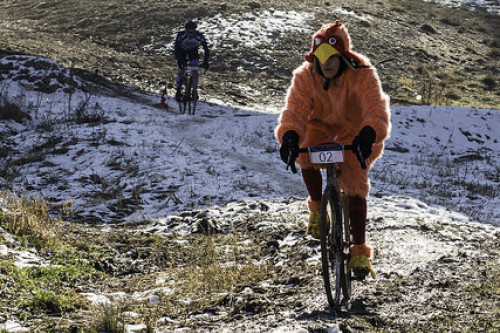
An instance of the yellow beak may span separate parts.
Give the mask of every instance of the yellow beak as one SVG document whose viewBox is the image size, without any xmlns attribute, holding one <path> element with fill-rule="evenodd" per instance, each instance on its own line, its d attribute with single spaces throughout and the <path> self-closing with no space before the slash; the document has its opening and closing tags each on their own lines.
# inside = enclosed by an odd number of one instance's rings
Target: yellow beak
<svg viewBox="0 0 500 333">
<path fill-rule="evenodd" d="M 327 43 L 323 43 L 315 50 L 314 54 L 319 60 L 323 65 L 331 56 L 336 54 L 340 54 L 333 46 Z"/>
</svg>

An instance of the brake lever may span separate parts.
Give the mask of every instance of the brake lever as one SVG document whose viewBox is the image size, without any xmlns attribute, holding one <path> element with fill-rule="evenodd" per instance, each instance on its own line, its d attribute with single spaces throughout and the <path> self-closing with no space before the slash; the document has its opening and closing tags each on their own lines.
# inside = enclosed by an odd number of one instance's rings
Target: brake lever
<svg viewBox="0 0 500 333">
<path fill-rule="evenodd" d="M 355 152 L 357 156 L 363 170 L 366 169 L 367 165 L 366 167 L 365 159 L 363 158 L 363 154 L 362 154 L 360 144 L 356 145 L 355 146 L 356 151 Z"/>
<path fill-rule="evenodd" d="M 293 151 L 291 150 L 289 150 L 288 158 L 287 162 L 286 171 L 290 165 L 292 173 L 297 173 L 297 168 L 296 170 L 295 164 L 296 163 L 292 162 L 292 155 Z"/>
</svg>

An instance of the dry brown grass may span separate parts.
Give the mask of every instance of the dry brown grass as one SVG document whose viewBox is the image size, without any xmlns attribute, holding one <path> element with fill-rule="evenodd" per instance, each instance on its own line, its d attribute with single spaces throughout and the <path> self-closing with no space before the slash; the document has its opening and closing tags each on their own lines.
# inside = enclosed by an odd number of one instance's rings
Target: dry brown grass
<svg viewBox="0 0 500 333">
<path fill-rule="evenodd" d="M 44 312 L 50 312 L 54 304 L 65 304 L 54 311 L 71 323 L 71 318 L 89 327 L 96 332 L 111 328 L 117 332 L 123 329 L 123 324 L 144 324 L 149 328 L 154 322 L 166 316 L 178 321 L 192 314 L 217 308 L 222 301 L 229 310 L 233 307 L 232 295 L 238 294 L 245 286 L 257 286 L 259 282 L 271 278 L 274 273 L 273 268 L 261 263 L 262 251 L 258 240 L 238 231 L 226 234 L 192 234 L 184 236 L 176 234 L 163 235 L 140 233 L 133 227 L 113 227 L 113 232 L 102 233 L 100 226 L 84 226 L 50 218 L 47 202 L 41 198 L 23 197 L 7 192 L 0 192 L 1 213 L 0 224 L 4 230 L 14 236 L 24 246 L 37 248 L 39 256 L 57 265 L 33 270 L 16 267 L 12 261 L 2 261 L 2 271 L 10 278 L 3 288 L 9 292 L 4 305 L 9 306 L 15 302 L 14 295 L 23 299 L 24 304 L 30 304 L 28 295 L 31 291 L 41 302 L 35 307 L 25 307 L 20 311 L 25 318 L 33 318 Z M 79 292 L 88 292 L 104 295 L 116 292 L 125 292 L 127 296 L 123 301 L 116 301 L 104 306 L 90 304 Z M 71 202 L 61 208 L 61 216 L 71 216 L 71 210 Z M 130 269 L 130 251 L 137 251 L 140 257 L 133 261 L 134 271 Z M 57 320 L 47 322 L 45 328 L 52 328 Z M 125 313 L 138 313 L 139 317 L 129 317 Z M 106 265 L 111 258 L 112 268 Z M 158 301 L 151 301 L 150 296 L 156 297 Z M 9 247 L 18 246 L 10 242 Z M 46 281 L 39 285 L 39 279 Z M 136 298 L 131 295 L 143 295 Z"/>
<path fill-rule="evenodd" d="M 61 234 L 61 228 L 55 219 L 49 218 L 49 207 L 46 201 L 40 197 L 19 196 L 15 193 L 0 191 L 0 201 L 2 209 L 0 213 L 0 225 L 9 232 L 27 241 L 29 245 L 39 248 L 49 246 L 63 247 L 59 239 L 58 234 Z"/>
</svg>

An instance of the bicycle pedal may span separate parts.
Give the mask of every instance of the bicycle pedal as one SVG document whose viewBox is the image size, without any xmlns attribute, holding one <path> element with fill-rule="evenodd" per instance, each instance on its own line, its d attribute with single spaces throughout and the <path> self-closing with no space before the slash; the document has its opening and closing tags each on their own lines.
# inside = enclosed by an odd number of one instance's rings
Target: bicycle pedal
<svg viewBox="0 0 500 333">
<path fill-rule="evenodd" d="M 363 276 L 352 275 L 351 278 L 351 280 L 356 281 L 365 281 L 366 277 L 366 276 L 367 275 Z"/>
<path fill-rule="evenodd" d="M 353 269 L 352 273 L 352 280 L 362 281 L 366 280 L 365 279 L 369 274 L 370 273 L 368 269 Z"/>
</svg>

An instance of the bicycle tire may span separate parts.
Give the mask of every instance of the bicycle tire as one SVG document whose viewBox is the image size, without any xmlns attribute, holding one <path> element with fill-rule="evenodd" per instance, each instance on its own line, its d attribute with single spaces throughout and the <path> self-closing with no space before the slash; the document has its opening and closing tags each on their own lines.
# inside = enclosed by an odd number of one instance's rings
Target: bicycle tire
<svg viewBox="0 0 500 333">
<path fill-rule="evenodd" d="M 346 288 L 343 288 L 345 276 L 345 264 L 343 247 L 344 245 L 343 238 L 343 227 L 344 223 L 337 190 L 326 189 L 323 195 L 321 205 L 321 219 L 320 224 L 321 238 L 320 236 L 321 246 L 322 274 L 328 302 L 331 307 L 338 308 L 341 303 L 341 295 Z M 327 217 L 329 217 L 329 226 Z"/>
<path fill-rule="evenodd" d="M 180 114 L 184 114 L 186 110 L 186 102 L 187 104 L 186 97 L 187 85 L 186 80 L 186 76 L 184 76 L 181 86 L 181 90 L 180 99 L 178 103 L 179 105 L 179 110 Z"/>
<path fill-rule="evenodd" d="M 189 115 L 194 115 L 195 113 L 197 101 L 196 97 L 197 91 L 197 89 L 194 83 L 194 78 L 192 75 L 190 78 L 190 101 Z"/>
<path fill-rule="evenodd" d="M 184 111 L 185 114 L 187 109 L 187 114 L 190 114 L 191 104 L 191 77 L 185 76 L 185 86 L 186 86 L 184 102 L 185 104 L 184 109 L 185 113 Z"/>
<path fill-rule="evenodd" d="M 343 216 L 343 248 L 344 274 L 342 281 L 342 288 L 344 299 L 349 300 L 352 292 L 352 272 L 350 268 L 349 269 L 350 255 L 349 248 L 352 243 L 349 210 L 349 201 L 347 196 L 342 191 L 341 195 L 341 199 Z"/>
<path fill-rule="evenodd" d="M 185 112 L 185 105 L 186 105 L 184 100 L 184 96 L 182 93 L 180 96 L 180 100 L 178 102 L 179 108 L 179 112 L 180 114 L 184 114 Z"/>
</svg>

